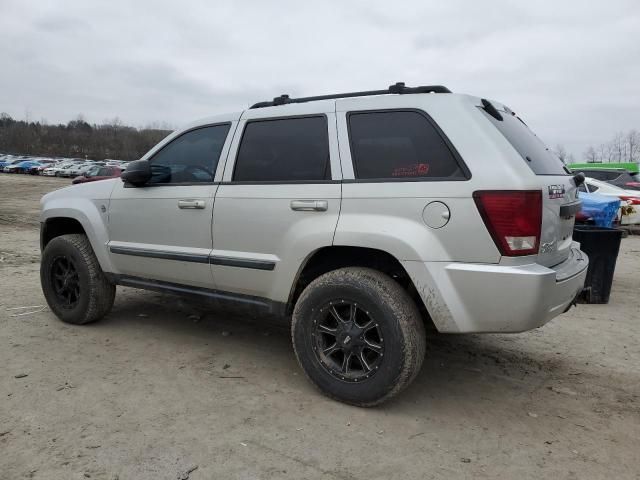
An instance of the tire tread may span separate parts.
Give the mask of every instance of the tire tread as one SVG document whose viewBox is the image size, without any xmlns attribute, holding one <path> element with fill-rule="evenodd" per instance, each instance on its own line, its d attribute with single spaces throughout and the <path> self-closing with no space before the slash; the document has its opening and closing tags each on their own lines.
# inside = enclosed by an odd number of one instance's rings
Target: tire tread
<svg viewBox="0 0 640 480">
<path fill-rule="evenodd" d="M 348 267 L 329 272 L 317 278 L 307 286 L 300 296 L 294 309 L 291 333 L 295 352 L 298 359 L 300 358 L 296 349 L 295 331 L 301 320 L 299 316 L 299 306 L 303 304 L 314 290 L 323 286 L 351 284 L 359 288 L 369 289 L 375 292 L 380 298 L 382 303 L 386 303 L 394 312 L 405 341 L 403 354 L 404 360 L 402 368 L 394 380 L 390 382 L 390 389 L 383 395 L 372 401 L 356 402 L 340 398 L 324 390 L 320 390 L 327 396 L 339 401 L 362 407 L 372 407 L 388 401 L 402 391 L 415 379 L 421 368 L 426 352 L 426 333 L 423 321 L 417 307 L 406 291 L 393 279 L 381 272 L 374 269 L 362 267 Z M 317 386 L 315 382 L 303 367 L 304 374 L 313 384 Z"/>
</svg>

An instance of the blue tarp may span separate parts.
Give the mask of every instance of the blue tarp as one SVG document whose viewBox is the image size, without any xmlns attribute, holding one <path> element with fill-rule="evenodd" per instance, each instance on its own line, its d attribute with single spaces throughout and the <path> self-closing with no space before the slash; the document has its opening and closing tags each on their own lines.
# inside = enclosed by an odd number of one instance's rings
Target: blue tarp
<svg viewBox="0 0 640 480">
<path fill-rule="evenodd" d="M 605 227 L 611 227 L 620 206 L 621 201 L 617 198 L 605 196 L 594 193 L 579 192 L 579 198 L 582 202 L 582 209 L 580 213 L 584 216 L 594 221 L 596 226 Z"/>
</svg>

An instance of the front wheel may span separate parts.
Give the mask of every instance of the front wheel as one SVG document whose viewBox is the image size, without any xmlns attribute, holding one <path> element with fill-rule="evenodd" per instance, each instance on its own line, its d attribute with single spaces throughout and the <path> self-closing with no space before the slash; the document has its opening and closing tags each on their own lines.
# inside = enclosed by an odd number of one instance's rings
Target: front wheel
<svg viewBox="0 0 640 480">
<path fill-rule="evenodd" d="M 373 269 L 351 267 L 330 272 L 317 278 L 304 290 L 296 304 L 293 315 L 292 335 L 295 352 L 301 366 L 308 377 L 323 393 L 335 399 L 358 406 L 375 406 L 393 397 L 410 384 L 420 370 L 426 349 L 426 340 L 424 326 L 417 307 L 404 289 L 390 277 Z"/>
<path fill-rule="evenodd" d="M 98 320 L 107 314 L 111 309 L 115 296 L 115 285 L 111 284 L 102 271 L 88 239 L 85 235 L 79 234 L 61 235 L 51 240 L 44 249 L 42 256 L 40 273 L 42 289 L 46 300 L 52 311 L 64 322 L 75 324 L 84 324 Z"/>
</svg>

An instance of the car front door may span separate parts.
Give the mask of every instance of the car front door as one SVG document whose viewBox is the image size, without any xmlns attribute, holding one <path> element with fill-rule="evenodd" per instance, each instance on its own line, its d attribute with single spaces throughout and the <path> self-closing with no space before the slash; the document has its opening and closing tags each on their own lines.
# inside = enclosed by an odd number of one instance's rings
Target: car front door
<svg viewBox="0 0 640 480">
<path fill-rule="evenodd" d="M 262 297 L 280 302 L 286 301 L 299 268 L 309 254 L 318 248 L 331 245 L 338 219 L 341 197 L 341 172 L 339 164 L 334 107 L 334 102 L 325 102 L 325 109 L 311 111 L 309 104 L 261 109 L 250 109 L 243 114 L 233 141 L 222 183 L 217 192 L 214 206 L 212 268 L 217 287 L 222 290 L 238 294 L 238 298 Z"/>
<path fill-rule="evenodd" d="M 150 280 L 210 288 L 214 286 L 208 259 L 212 248 L 211 223 L 214 199 L 217 187 L 215 181 L 222 173 L 220 158 L 226 157 L 233 129 L 237 122 L 230 120 L 218 123 L 201 126 L 183 132 L 153 150 L 148 156 L 153 175 L 149 183 L 139 188 L 119 181 L 113 190 L 109 206 L 109 250 L 112 262 L 121 275 L 134 278 L 129 281 L 141 281 Z"/>
</svg>

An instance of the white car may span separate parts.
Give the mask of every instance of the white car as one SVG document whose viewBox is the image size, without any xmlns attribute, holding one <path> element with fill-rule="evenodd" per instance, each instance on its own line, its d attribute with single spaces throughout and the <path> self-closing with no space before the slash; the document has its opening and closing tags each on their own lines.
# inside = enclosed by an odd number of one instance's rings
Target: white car
<svg viewBox="0 0 640 480">
<path fill-rule="evenodd" d="M 583 185 L 580 186 L 580 190 L 590 193 L 597 193 L 601 195 L 619 198 L 621 201 L 621 225 L 633 225 L 640 224 L 640 191 L 634 190 L 626 190 L 606 182 L 587 177 Z"/>
<path fill-rule="evenodd" d="M 88 170 L 96 166 L 100 166 L 102 164 L 91 162 L 87 162 L 85 163 L 75 164 L 72 168 L 67 171 L 63 172 L 63 176 L 75 177 L 81 175 Z"/>
<path fill-rule="evenodd" d="M 44 170 L 43 175 L 48 176 L 63 176 L 62 174 L 76 165 L 75 163 L 61 163 L 49 168 Z"/>
</svg>

